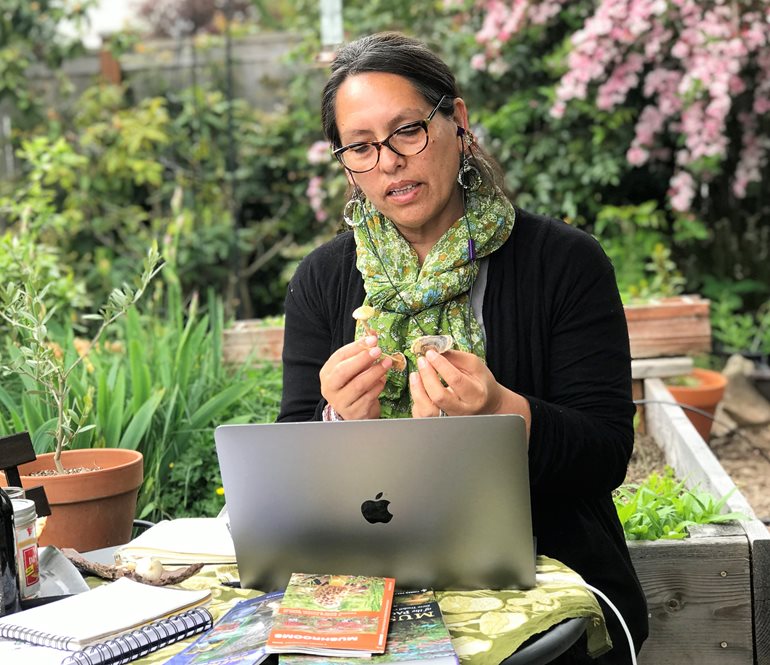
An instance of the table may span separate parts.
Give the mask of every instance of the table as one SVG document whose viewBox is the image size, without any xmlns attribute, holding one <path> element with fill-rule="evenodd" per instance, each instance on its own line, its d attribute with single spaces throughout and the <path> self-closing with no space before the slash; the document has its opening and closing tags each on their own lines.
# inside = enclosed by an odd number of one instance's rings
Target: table
<svg viewBox="0 0 770 665">
<path fill-rule="evenodd" d="M 587 619 L 586 631 L 589 654 L 599 655 L 611 647 L 601 610 L 594 596 L 577 583 L 572 585 L 561 582 L 542 583 L 530 590 L 437 591 L 436 595 L 462 665 L 498 665 L 514 652 L 529 638 L 573 617 L 583 617 Z M 209 608 L 216 622 L 236 601 L 259 595 L 259 591 L 227 587 L 224 583 L 237 580 L 237 566 L 206 566 L 202 571 L 179 585 L 191 589 L 208 588 L 212 590 L 212 600 Z M 159 665 L 184 648 L 196 638 L 190 639 L 167 647 L 135 662 L 139 665 Z M 537 573 L 557 573 L 579 579 L 576 574 L 555 560 L 539 555 L 537 562 Z"/>
</svg>

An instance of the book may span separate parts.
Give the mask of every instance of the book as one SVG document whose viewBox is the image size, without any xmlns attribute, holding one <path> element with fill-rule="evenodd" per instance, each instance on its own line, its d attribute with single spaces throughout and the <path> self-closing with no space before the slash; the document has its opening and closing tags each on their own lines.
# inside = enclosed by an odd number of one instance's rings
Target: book
<svg viewBox="0 0 770 665">
<path fill-rule="evenodd" d="M 296 652 L 339 656 L 343 655 L 365 657 L 384 651 L 392 604 L 395 582 L 394 578 L 364 576 L 305 574 L 293 573 L 290 579 L 267 641 L 267 650 L 271 653 Z"/>
<path fill-rule="evenodd" d="M 269 655 L 266 649 L 267 637 L 273 625 L 274 618 L 284 594 L 280 592 L 273 592 L 257 597 L 241 601 L 236 604 L 209 630 L 184 650 L 167 661 L 165 665 L 258 665 Z"/>
<path fill-rule="evenodd" d="M 206 608 L 194 608 L 179 614 L 173 615 L 145 625 L 102 642 L 92 644 L 79 651 L 69 651 L 12 640 L 0 639 L 0 663 L 24 663 L 24 665 L 124 665 L 176 642 L 186 639 L 209 629 L 213 623 L 211 615 Z"/>
<path fill-rule="evenodd" d="M 128 543 L 118 548 L 115 553 L 116 560 L 121 562 L 134 561 L 146 557 L 154 557 L 164 564 L 191 564 L 195 563 L 218 564 L 236 564 L 234 547 L 227 520 L 223 516 L 211 518 L 183 518 L 161 521 L 144 531 Z"/>
<path fill-rule="evenodd" d="M 0 638 L 22 641 L 63 650 L 76 651 L 98 642 L 102 642 L 164 617 L 190 609 L 209 600 L 211 596 L 210 590 L 189 590 L 145 585 L 124 577 L 115 581 L 57 601 L 0 618 Z"/>
<path fill-rule="evenodd" d="M 385 652 L 379 655 L 373 655 L 366 665 L 384 665 L 392 663 L 415 665 L 457 665 L 459 661 L 451 642 L 451 637 L 434 594 L 430 589 L 418 591 L 403 591 L 395 593 Z M 280 665 L 358 665 L 360 659 L 338 658 L 332 660 L 324 657 L 296 654 L 280 654 Z"/>
</svg>

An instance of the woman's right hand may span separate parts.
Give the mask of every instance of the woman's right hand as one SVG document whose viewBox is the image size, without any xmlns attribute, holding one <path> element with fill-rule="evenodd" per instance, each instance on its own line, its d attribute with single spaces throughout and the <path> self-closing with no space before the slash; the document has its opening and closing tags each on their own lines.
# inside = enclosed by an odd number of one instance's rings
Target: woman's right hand
<svg viewBox="0 0 770 665">
<path fill-rule="evenodd" d="M 367 419 L 377 419 L 380 415 L 379 396 L 385 385 L 387 372 L 392 365 L 392 358 L 382 356 L 382 351 L 377 345 L 377 336 L 370 335 L 343 346 L 334 352 L 320 370 L 321 394 L 339 416 L 346 420 Z"/>
</svg>

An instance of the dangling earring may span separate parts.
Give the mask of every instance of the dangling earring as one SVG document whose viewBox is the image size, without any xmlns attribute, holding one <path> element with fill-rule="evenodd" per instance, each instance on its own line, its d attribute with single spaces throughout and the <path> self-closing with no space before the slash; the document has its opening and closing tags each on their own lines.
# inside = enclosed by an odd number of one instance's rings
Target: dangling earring
<svg viewBox="0 0 770 665">
<path fill-rule="evenodd" d="M 481 184 L 481 174 L 477 167 L 470 162 L 469 158 L 464 156 L 458 173 L 457 180 L 461 187 L 467 191 L 476 191 Z"/>
<path fill-rule="evenodd" d="M 360 189 L 356 187 L 352 196 L 343 209 L 343 218 L 347 225 L 354 228 L 363 223 L 365 219 L 364 201 L 361 195 L 362 193 Z M 356 212 L 356 206 L 360 206 L 360 220 L 357 222 L 353 219 Z"/>
</svg>

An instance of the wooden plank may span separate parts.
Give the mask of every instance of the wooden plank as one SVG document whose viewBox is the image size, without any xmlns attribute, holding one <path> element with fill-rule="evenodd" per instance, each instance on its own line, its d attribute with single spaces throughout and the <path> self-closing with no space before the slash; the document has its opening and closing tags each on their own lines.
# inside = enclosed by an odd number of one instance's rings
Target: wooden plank
<svg viewBox="0 0 770 665">
<path fill-rule="evenodd" d="M 751 555 L 752 579 L 752 595 L 753 609 L 755 661 L 757 665 L 770 665 L 770 533 L 763 523 L 758 520 L 754 520 L 745 526 L 749 540 Z"/>
<path fill-rule="evenodd" d="M 649 432 L 665 452 L 668 463 L 675 469 L 676 473 L 690 484 L 696 484 L 719 497 L 731 493 L 727 503 L 729 510 L 742 512 L 752 519 L 738 523 L 746 535 L 748 545 L 751 576 L 751 599 L 752 605 L 754 653 L 756 665 L 770 665 L 770 534 L 767 529 L 756 517 L 751 506 L 736 487 L 708 446 L 698 434 L 681 408 L 668 404 L 674 400 L 660 379 L 645 379 L 645 399 L 654 402 L 646 404 L 646 422 Z"/>
<path fill-rule="evenodd" d="M 693 362 L 692 358 L 685 356 L 679 356 L 677 357 L 639 358 L 633 359 L 631 363 L 632 375 L 632 379 L 661 378 L 675 376 L 689 373 L 693 367 Z"/>
<path fill-rule="evenodd" d="M 704 334 L 699 336 L 683 336 L 675 338 L 664 337 L 658 338 L 651 337 L 643 338 L 629 336 L 631 354 L 633 358 L 642 358 L 669 355 L 696 354 L 711 351 L 711 336 Z"/>
<path fill-rule="evenodd" d="M 664 356 L 689 355 L 711 350 L 711 329 L 709 315 L 709 301 L 696 296 L 681 296 L 668 299 L 662 299 L 643 304 L 625 306 L 624 310 L 628 326 L 631 354 L 633 358 L 644 358 Z"/>
<path fill-rule="evenodd" d="M 666 298 L 652 299 L 644 303 L 624 305 L 624 311 L 628 321 L 640 321 L 654 319 L 668 319 L 672 317 L 684 317 L 698 319 L 709 319 L 709 313 L 710 301 L 697 294 L 692 294 Z"/>
<path fill-rule="evenodd" d="M 629 548 L 634 565 L 646 595 L 650 620 L 650 636 L 643 646 L 639 660 L 642 665 L 694 664 L 701 665 L 749 665 L 753 664 L 752 613 L 750 588 L 751 582 L 748 542 L 741 533 L 737 535 L 695 537 L 682 541 L 629 542 Z"/>
<path fill-rule="evenodd" d="M 280 326 L 266 326 L 258 320 L 242 320 L 235 323 L 232 328 L 224 329 L 223 334 L 223 361 L 228 364 L 243 364 L 246 360 L 251 359 L 255 362 L 262 361 L 280 362 L 283 348 L 284 328 Z"/>
</svg>

